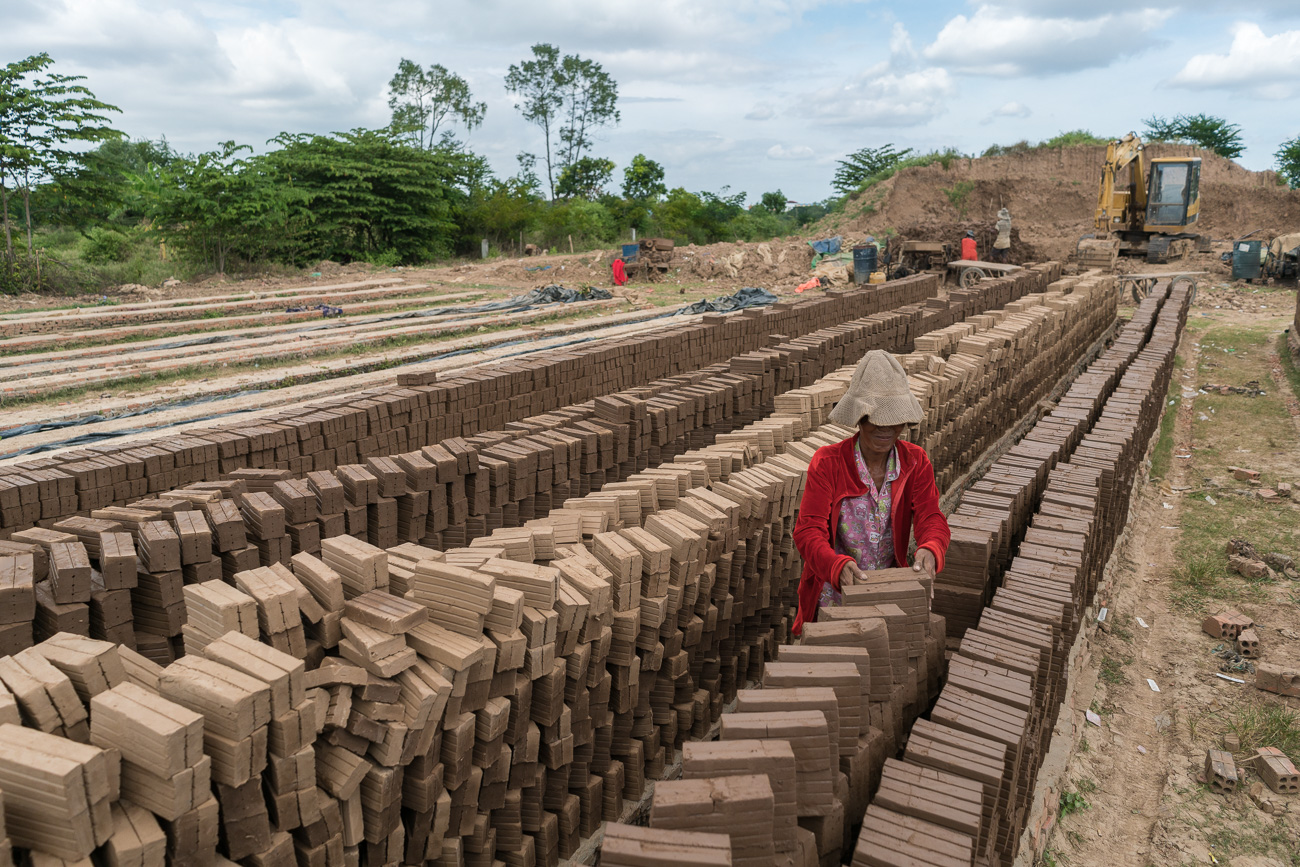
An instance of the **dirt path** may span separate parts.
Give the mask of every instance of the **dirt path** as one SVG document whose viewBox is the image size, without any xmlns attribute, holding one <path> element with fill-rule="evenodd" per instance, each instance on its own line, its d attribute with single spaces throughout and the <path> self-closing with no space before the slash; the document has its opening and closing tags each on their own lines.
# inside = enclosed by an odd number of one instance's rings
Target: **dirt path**
<svg viewBox="0 0 1300 867">
<path fill-rule="evenodd" d="M 1286 305 L 1275 302 L 1249 312 L 1211 292 L 1198 299 L 1180 348 L 1181 370 L 1176 370 L 1168 398 L 1177 403 L 1167 473 L 1144 484 L 1133 506 L 1130 529 L 1099 604 L 1108 608 L 1106 620 L 1088 637 L 1090 666 L 1080 673 L 1079 716 L 1087 706 L 1100 717 L 1100 727 L 1078 720 L 1076 747 L 1063 781 L 1062 811 L 1042 863 L 1067 867 L 1215 864 L 1248 867 L 1300 865 L 1300 804 L 1279 803 L 1267 814 L 1245 792 L 1257 778 L 1243 769 L 1242 789 L 1230 798 L 1213 795 L 1198 781 L 1207 748 L 1234 745 L 1223 737 L 1242 734 L 1237 761 L 1244 764 L 1259 715 L 1294 721 L 1294 744 L 1300 743 L 1300 701 L 1259 693 L 1248 672 L 1240 685 L 1221 679 L 1213 641 L 1199 629 L 1203 615 L 1237 607 L 1257 620 L 1270 661 L 1300 660 L 1300 587 L 1283 579 L 1274 584 L 1250 586 L 1224 569 L 1223 545 L 1231 534 L 1267 540 L 1293 557 L 1300 553 L 1300 511 L 1294 503 L 1261 506 L 1250 487 L 1232 480 L 1226 466 L 1238 463 L 1263 469 L 1268 484 L 1300 478 L 1300 405 L 1286 382 L 1271 342 L 1286 322 L 1274 314 Z M 1239 385 L 1238 379 L 1259 379 L 1275 404 L 1231 399 L 1197 390 L 1211 374 L 1216 382 Z M 1236 424 L 1237 412 L 1261 414 L 1257 428 Z M 1247 335 L 1244 343 L 1219 345 L 1240 333 Z"/>
</svg>

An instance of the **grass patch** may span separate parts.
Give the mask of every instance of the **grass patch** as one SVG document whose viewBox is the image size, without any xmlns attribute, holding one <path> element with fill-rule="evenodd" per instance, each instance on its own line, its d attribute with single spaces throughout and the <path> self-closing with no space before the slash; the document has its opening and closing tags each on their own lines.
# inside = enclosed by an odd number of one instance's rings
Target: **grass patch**
<svg viewBox="0 0 1300 867">
<path fill-rule="evenodd" d="M 1283 396 L 1273 387 L 1267 370 L 1275 325 L 1264 321 L 1252 327 L 1213 326 L 1202 335 L 1196 382 L 1241 386 L 1256 380 L 1266 393 L 1261 396 L 1202 394 L 1193 400 L 1192 439 L 1194 446 L 1188 478 L 1203 481 L 1204 487 L 1184 493 L 1171 587 L 1171 603 L 1184 614 L 1203 614 L 1212 603 L 1227 602 L 1240 606 L 1247 615 L 1255 616 L 1249 607 L 1285 606 L 1292 604 L 1283 585 L 1249 580 L 1228 572 L 1225 545 L 1233 537 L 1249 539 L 1261 552 L 1275 551 L 1292 556 L 1299 554 L 1294 531 L 1297 521 L 1295 506 L 1288 502 L 1269 503 L 1254 497 L 1255 488 L 1233 480 L 1228 468 L 1235 465 L 1260 470 L 1265 486 L 1292 480 L 1292 463 L 1300 445 Z M 1269 618 L 1276 620 L 1280 613 L 1269 610 Z"/>
<path fill-rule="evenodd" d="M 1123 667 L 1133 662 L 1131 657 L 1117 658 L 1105 653 L 1102 658 L 1099 673 L 1100 680 L 1109 685 L 1120 685 L 1128 682 L 1128 677 L 1124 672 Z"/>
<path fill-rule="evenodd" d="M 1294 762 L 1300 762 L 1300 712 L 1277 703 L 1267 702 L 1253 705 L 1238 704 L 1223 712 L 1221 718 L 1225 725 L 1225 731 L 1237 735 L 1243 753 L 1252 753 L 1260 747 L 1278 747 Z"/>
<path fill-rule="evenodd" d="M 1175 358 L 1174 370 L 1165 397 L 1165 403 L 1155 445 L 1152 451 L 1150 474 L 1151 478 L 1162 479 L 1167 478 L 1171 468 L 1174 440 L 1174 429 L 1181 404 L 1181 373 L 1185 366 L 1185 359 L 1178 354 Z"/>
</svg>

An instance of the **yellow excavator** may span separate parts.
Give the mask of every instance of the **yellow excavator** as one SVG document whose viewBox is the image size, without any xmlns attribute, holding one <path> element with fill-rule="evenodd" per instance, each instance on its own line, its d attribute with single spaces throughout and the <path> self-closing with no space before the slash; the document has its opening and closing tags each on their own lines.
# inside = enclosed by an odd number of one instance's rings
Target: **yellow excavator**
<svg viewBox="0 0 1300 867">
<path fill-rule="evenodd" d="M 1097 234 L 1080 240 L 1078 250 L 1080 262 L 1099 264 L 1101 258 L 1108 258 L 1113 266 L 1115 255 L 1144 256 L 1149 263 L 1163 263 L 1185 259 L 1197 248 L 1201 236 L 1185 231 L 1197 223 L 1200 209 L 1199 186 L 1201 159 L 1197 157 L 1164 157 L 1151 159 L 1148 173 L 1144 156 L 1145 146 L 1137 135 L 1131 133 L 1108 145 L 1094 219 Z M 1127 168 L 1129 179 L 1127 189 L 1117 189 L 1117 180 Z"/>
</svg>

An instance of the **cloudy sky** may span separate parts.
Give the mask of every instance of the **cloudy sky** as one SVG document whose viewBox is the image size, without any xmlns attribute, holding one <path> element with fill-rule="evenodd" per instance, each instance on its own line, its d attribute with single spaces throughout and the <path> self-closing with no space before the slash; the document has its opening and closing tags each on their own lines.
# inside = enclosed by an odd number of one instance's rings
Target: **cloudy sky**
<svg viewBox="0 0 1300 867">
<path fill-rule="evenodd" d="M 1043 139 L 1072 128 L 1119 136 L 1153 114 L 1210 113 L 1241 125 L 1247 149 L 1241 161 L 1250 169 L 1270 168 L 1279 142 L 1300 134 L 1300 0 L 996 0 L 334 0 L 2 0 L 0 63 L 47 51 L 60 71 L 85 75 L 97 96 L 124 109 L 116 125 L 133 137 L 167 137 L 180 151 L 204 151 L 230 138 L 260 148 L 277 132 L 325 132 L 387 124 L 386 85 L 401 58 L 444 65 L 462 75 L 488 107 L 486 121 L 468 140 L 501 174 L 513 174 L 518 151 L 542 152 L 541 133 L 521 120 L 502 84 L 508 66 L 527 57 L 532 43 L 548 42 L 601 63 L 620 85 L 622 124 L 601 133 L 594 152 L 624 166 L 639 151 L 663 163 L 670 186 L 749 193 L 750 201 L 775 188 L 802 202 L 826 197 L 837 159 L 863 146 L 955 147 L 969 154 L 996 143 Z"/>
</svg>

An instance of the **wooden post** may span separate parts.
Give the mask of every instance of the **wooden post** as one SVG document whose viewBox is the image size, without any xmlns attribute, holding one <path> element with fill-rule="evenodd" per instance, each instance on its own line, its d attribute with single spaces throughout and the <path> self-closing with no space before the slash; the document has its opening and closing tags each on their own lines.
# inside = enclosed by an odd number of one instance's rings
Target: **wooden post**
<svg viewBox="0 0 1300 867">
<path fill-rule="evenodd" d="M 570 249 L 570 253 L 573 254 L 574 252 L 574 247 L 571 233 L 568 237 L 568 240 Z"/>
</svg>

